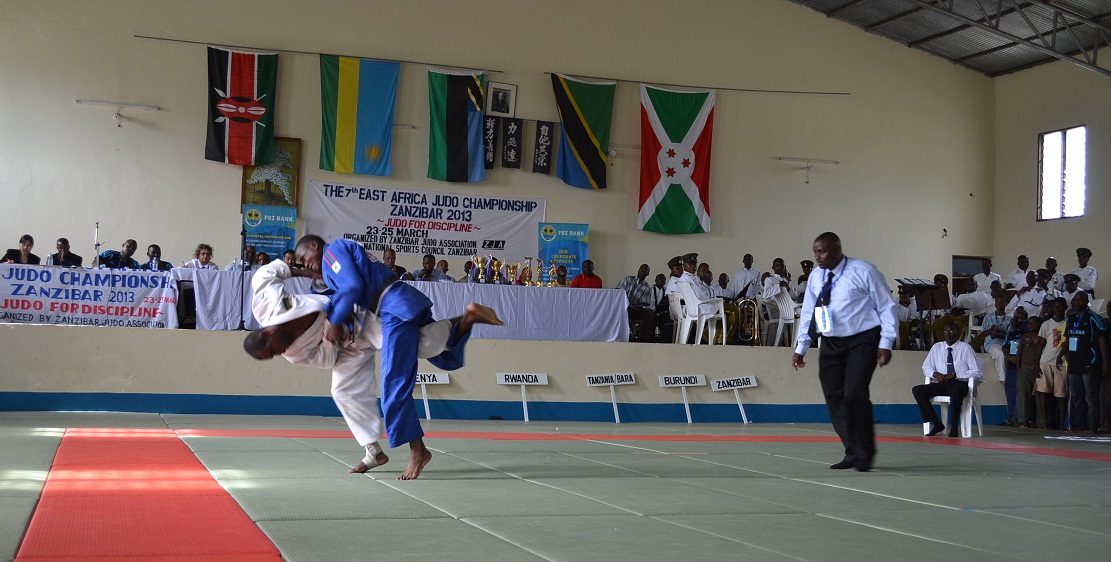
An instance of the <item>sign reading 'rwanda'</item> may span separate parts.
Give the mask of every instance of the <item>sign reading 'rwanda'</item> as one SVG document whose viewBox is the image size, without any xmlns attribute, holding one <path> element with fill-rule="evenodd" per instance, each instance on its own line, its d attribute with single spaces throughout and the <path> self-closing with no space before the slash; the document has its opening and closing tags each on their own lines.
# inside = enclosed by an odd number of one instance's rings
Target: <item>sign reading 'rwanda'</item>
<svg viewBox="0 0 1111 562">
<path fill-rule="evenodd" d="M 319 235 L 328 240 L 340 238 L 356 241 L 377 256 L 388 246 L 399 254 L 468 257 L 475 255 L 493 255 L 504 260 L 518 261 L 527 256 L 535 256 L 537 249 L 535 234 L 537 225 L 545 219 L 546 200 L 450 193 L 352 185 L 310 181 L 304 212 L 306 232 Z"/>
</svg>

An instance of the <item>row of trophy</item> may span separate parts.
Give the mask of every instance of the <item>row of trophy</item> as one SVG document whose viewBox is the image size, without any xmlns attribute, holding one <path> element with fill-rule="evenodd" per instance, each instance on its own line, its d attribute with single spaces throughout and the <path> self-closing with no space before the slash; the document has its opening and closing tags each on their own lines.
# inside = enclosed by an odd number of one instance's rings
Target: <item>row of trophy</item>
<svg viewBox="0 0 1111 562">
<path fill-rule="evenodd" d="M 542 280 L 545 261 L 541 258 L 526 256 L 523 268 L 521 263 L 507 263 L 497 259 L 491 255 L 483 256 L 473 255 L 471 259 L 472 265 L 471 280 L 478 283 L 509 284 L 540 287 L 545 285 Z M 556 287 L 556 263 L 549 263 L 547 287 Z M 538 272 L 534 281 L 533 276 L 534 271 Z"/>
</svg>

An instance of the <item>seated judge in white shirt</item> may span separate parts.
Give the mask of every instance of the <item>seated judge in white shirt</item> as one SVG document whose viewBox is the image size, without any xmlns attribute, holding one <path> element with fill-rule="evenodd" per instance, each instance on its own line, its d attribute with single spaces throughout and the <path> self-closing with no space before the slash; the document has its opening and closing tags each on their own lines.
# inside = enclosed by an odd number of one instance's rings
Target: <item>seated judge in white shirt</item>
<svg viewBox="0 0 1111 562">
<path fill-rule="evenodd" d="M 1002 279 L 1000 275 L 991 271 L 992 261 L 990 258 L 983 258 L 981 261 L 982 272 L 975 275 L 973 279 L 975 283 L 976 291 L 981 292 L 990 293 L 992 281 L 998 281 L 1002 285 Z"/>
<path fill-rule="evenodd" d="M 188 268 L 218 270 L 220 269 L 218 265 L 211 261 L 214 254 L 212 246 L 201 242 L 196 248 L 194 254 L 194 259 L 185 262 L 181 267 Z"/>
<path fill-rule="evenodd" d="M 959 340 L 960 328 L 954 323 L 950 322 L 945 325 L 943 333 L 945 340 L 933 345 L 922 365 L 923 375 L 935 382 L 914 386 L 912 392 L 919 409 L 923 423 L 931 423 L 931 430 L 928 435 L 933 436 L 943 431 L 945 427 L 929 400 L 935 396 L 950 396 L 950 428 L 949 437 L 956 437 L 961 406 L 969 392 L 968 383 L 969 378 L 982 379 L 983 374 L 977 362 L 974 350 L 969 344 Z"/>
<path fill-rule="evenodd" d="M 1020 289 L 1028 285 L 1026 279 L 1029 268 L 1029 261 L 1026 255 L 1019 255 L 1017 259 L 1017 269 L 1008 274 L 1005 287 L 1009 289 Z"/>
<path fill-rule="evenodd" d="M 1092 296 L 1097 280 L 1098 271 L 1093 267 L 1087 264 L 1092 255 L 1091 249 L 1080 247 L 1076 251 L 1078 266 L 1071 273 L 1079 277 L 1079 289 L 1088 292 Z"/>
</svg>

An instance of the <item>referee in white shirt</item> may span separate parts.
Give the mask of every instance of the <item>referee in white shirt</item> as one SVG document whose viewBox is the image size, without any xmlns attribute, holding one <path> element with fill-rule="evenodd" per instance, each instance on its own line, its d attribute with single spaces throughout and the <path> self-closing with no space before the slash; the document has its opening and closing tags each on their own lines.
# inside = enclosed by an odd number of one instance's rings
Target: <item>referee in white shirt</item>
<svg viewBox="0 0 1111 562">
<path fill-rule="evenodd" d="M 875 453 L 874 421 L 869 386 L 875 367 L 888 364 L 896 335 L 896 306 L 884 277 L 872 263 L 843 256 L 840 238 L 830 231 L 817 236 L 813 244 L 814 257 L 819 269 L 813 272 L 808 282 L 801 312 L 795 353 L 792 357 L 792 365 L 796 370 L 806 366 L 804 356 L 810 346 L 809 328 L 814 323 L 821 338 L 819 354 L 819 377 L 832 423 L 845 448 L 845 458 L 829 468 L 870 471 Z"/>
</svg>

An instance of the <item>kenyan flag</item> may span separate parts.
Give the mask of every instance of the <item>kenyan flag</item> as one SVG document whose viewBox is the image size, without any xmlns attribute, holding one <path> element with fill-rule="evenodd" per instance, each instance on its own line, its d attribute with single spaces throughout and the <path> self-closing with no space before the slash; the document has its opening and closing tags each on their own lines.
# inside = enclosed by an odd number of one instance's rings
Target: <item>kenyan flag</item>
<svg viewBox="0 0 1111 562">
<path fill-rule="evenodd" d="M 709 177 L 715 91 L 681 92 L 651 87 L 641 84 L 642 119 L 642 153 L 638 224 L 639 229 L 670 234 L 704 233 L 710 231 L 709 200 Z"/>
</svg>

